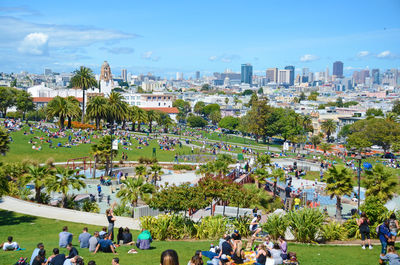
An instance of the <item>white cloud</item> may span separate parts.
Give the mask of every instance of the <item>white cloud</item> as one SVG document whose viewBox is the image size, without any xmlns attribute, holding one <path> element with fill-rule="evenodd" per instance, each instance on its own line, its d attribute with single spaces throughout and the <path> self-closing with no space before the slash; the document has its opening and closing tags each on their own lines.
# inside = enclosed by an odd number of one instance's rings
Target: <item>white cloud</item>
<svg viewBox="0 0 400 265">
<path fill-rule="evenodd" d="M 110 48 L 104 47 L 99 48 L 102 50 L 105 50 L 110 53 L 115 54 L 130 54 L 134 52 L 134 49 L 129 47 L 112 47 Z"/>
<path fill-rule="evenodd" d="M 319 59 L 319 57 L 315 55 L 310 54 L 306 54 L 300 57 L 300 59 L 301 62 L 309 62 L 314 61 Z"/>
<path fill-rule="evenodd" d="M 158 61 L 160 58 L 159 56 L 155 56 L 153 52 L 154 51 L 149 51 L 142 53 L 141 58 L 142 56 L 142 59 L 154 61 Z"/>
<path fill-rule="evenodd" d="M 217 56 L 210 56 L 209 59 L 209 61 L 216 61 L 217 60 Z"/>
<path fill-rule="evenodd" d="M 209 57 L 209 61 L 220 61 L 224 63 L 230 63 L 235 60 L 240 59 L 240 56 L 236 54 L 223 54 L 220 56 L 211 56 Z"/>
<path fill-rule="evenodd" d="M 389 50 L 385 50 L 387 51 L 384 51 L 378 54 L 377 57 L 380 58 L 389 58 L 393 57 L 393 55 Z"/>
<path fill-rule="evenodd" d="M 368 51 L 360 51 L 357 55 L 357 57 L 362 58 L 362 57 L 366 57 L 370 55 L 370 52 Z"/>
<path fill-rule="evenodd" d="M 43 33 L 39 32 L 34 32 L 36 33 L 31 33 L 25 36 L 18 49 L 18 51 L 25 54 L 36 55 L 46 55 L 48 54 L 48 50 L 49 36 Z"/>
</svg>

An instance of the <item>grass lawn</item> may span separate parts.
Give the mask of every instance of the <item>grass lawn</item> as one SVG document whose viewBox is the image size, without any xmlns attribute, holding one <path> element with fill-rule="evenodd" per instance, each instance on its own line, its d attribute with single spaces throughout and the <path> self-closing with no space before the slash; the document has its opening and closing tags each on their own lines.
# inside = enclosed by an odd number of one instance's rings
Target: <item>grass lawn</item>
<svg viewBox="0 0 400 265">
<path fill-rule="evenodd" d="M 0 264 L 9 265 L 14 264 L 21 256 L 30 258 L 31 254 L 37 243 L 43 242 L 45 246 L 47 256 L 51 255 L 51 251 L 54 247 L 58 247 L 58 234 L 65 225 L 69 226 L 69 231 L 74 234 L 73 244 L 77 247 L 79 254 L 84 258 L 86 265 L 89 260 L 94 260 L 99 265 L 106 265 L 111 264 L 111 259 L 115 256 L 112 254 L 99 253 L 95 255 L 89 253 L 87 249 L 79 249 L 77 238 L 85 225 L 29 216 L 0 210 L 0 239 L 3 243 L 9 235 L 15 236 L 14 238 L 25 250 L 21 251 L 9 252 L 0 251 Z M 340 265 L 362 265 L 377 264 L 380 246 L 375 246 L 373 250 L 363 250 L 358 246 L 316 246 L 301 244 L 289 244 L 289 251 L 293 251 L 297 253 L 300 263 L 306 265 L 329 265 L 333 264 Z M 135 265 L 160 264 L 160 253 L 168 248 L 175 249 L 178 253 L 181 264 L 186 264 L 197 249 L 207 250 L 211 242 L 216 244 L 216 241 L 156 241 L 151 245 L 155 248 L 145 251 L 141 251 L 137 254 L 126 254 L 130 247 L 124 246 L 117 249 L 120 260 L 120 264 L 127 265 Z M 101 228 L 88 225 L 90 233 Z M 133 235 L 136 240 L 139 231 L 133 231 Z M 67 249 L 62 249 L 60 253 L 67 253 Z"/>
<path fill-rule="evenodd" d="M 10 145 L 10 149 L 5 156 L 0 156 L 0 162 L 19 162 L 27 159 L 36 160 L 40 162 L 44 162 L 51 157 L 57 162 L 67 161 L 69 159 L 90 156 L 90 152 L 91 144 L 81 144 L 78 146 L 72 146 L 72 148 L 49 148 L 49 144 L 44 141 L 42 142 L 38 139 L 33 138 L 36 137 L 47 139 L 45 134 L 38 130 L 34 130 L 34 134 L 23 135 L 24 129 L 16 132 L 12 132 L 11 135 L 13 141 Z M 131 139 L 132 145 L 129 147 L 133 150 L 124 150 L 120 144 L 118 155 L 112 160 L 120 160 L 123 152 L 127 153 L 128 157 L 128 160 L 136 160 L 140 157 L 152 157 L 152 151 L 155 146 L 157 153 L 157 157 L 159 161 L 173 161 L 175 153 L 182 154 L 190 154 L 191 150 L 189 147 L 183 146 L 182 147 L 176 146 L 175 151 L 168 151 L 160 150 L 156 140 L 152 140 L 149 146 L 143 147 L 143 149 L 137 149 L 138 141 Z M 30 138 L 39 143 L 35 146 L 41 145 L 42 149 L 41 151 L 33 150 L 32 146 L 29 142 Z M 64 144 L 68 141 L 68 137 L 56 139 L 52 138 L 53 143 L 53 147 L 55 147 L 58 142 Z M 96 143 L 100 140 L 92 138 L 92 143 Z M 25 130 L 29 133 L 29 128 Z"/>
</svg>

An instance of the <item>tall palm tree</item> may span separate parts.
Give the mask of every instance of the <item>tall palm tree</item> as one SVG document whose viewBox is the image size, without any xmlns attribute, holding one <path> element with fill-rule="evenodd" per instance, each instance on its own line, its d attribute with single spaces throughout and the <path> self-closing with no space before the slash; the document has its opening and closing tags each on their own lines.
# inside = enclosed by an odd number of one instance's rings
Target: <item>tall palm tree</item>
<svg viewBox="0 0 400 265">
<path fill-rule="evenodd" d="M 372 169 L 365 172 L 365 178 L 364 182 L 366 187 L 366 196 L 374 196 L 378 197 L 381 202 L 385 203 L 392 198 L 395 192 L 396 188 L 398 184 L 397 178 L 391 169 L 387 168 L 383 165 L 378 163 Z"/>
<path fill-rule="evenodd" d="M 151 134 L 152 132 L 152 125 L 153 121 L 157 120 L 158 116 L 159 116 L 157 112 L 154 110 L 151 110 L 147 111 L 147 118 L 149 125 L 149 130 Z"/>
<path fill-rule="evenodd" d="M 109 121 L 113 124 L 115 121 L 120 122 L 124 121 L 127 118 L 128 114 L 128 105 L 124 100 L 123 96 L 120 93 L 112 91 L 114 92 L 111 92 L 108 98 Z"/>
<path fill-rule="evenodd" d="M 105 164 L 105 172 L 109 172 L 110 167 L 112 159 L 112 157 L 116 157 L 118 154 L 118 150 L 112 150 L 111 148 L 112 140 L 110 135 L 105 135 L 105 136 L 101 138 L 98 144 L 93 144 L 91 148 L 91 153 L 94 157 L 95 159 L 95 163 L 100 162 Z"/>
<path fill-rule="evenodd" d="M 163 173 L 162 168 L 158 163 L 154 163 L 154 164 L 150 166 L 149 174 L 151 179 L 150 182 L 155 184 L 154 185 L 156 186 L 157 181 L 160 180 L 160 174 L 161 176 L 164 172 Z"/>
<path fill-rule="evenodd" d="M 35 187 L 35 201 L 39 203 L 42 203 L 41 198 L 41 192 L 42 190 L 45 186 L 46 182 L 49 178 L 53 177 L 55 172 L 49 167 L 47 166 L 42 166 L 39 165 L 35 166 L 30 166 L 27 168 L 27 172 L 24 176 L 24 180 L 26 183 L 33 182 L 33 183 Z"/>
<path fill-rule="evenodd" d="M 253 175 L 254 181 L 255 179 L 255 183 L 257 187 L 257 188 L 261 188 L 261 184 L 265 184 L 266 183 L 266 179 L 269 175 L 268 170 L 267 172 L 266 168 L 257 168 L 254 173 Z"/>
<path fill-rule="evenodd" d="M 131 204 L 133 206 L 137 206 L 137 203 L 139 199 L 140 199 L 144 200 L 148 198 L 148 196 L 154 192 L 154 186 L 149 183 L 146 183 L 144 177 L 140 177 L 136 178 L 128 178 L 122 182 L 123 185 L 116 195 L 119 198 L 121 198 L 122 202 Z"/>
<path fill-rule="evenodd" d="M 317 145 L 321 143 L 321 138 L 317 135 L 313 135 L 310 139 L 310 141 L 312 144 L 315 150 L 317 147 Z"/>
<path fill-rule="evenodd" d="M 79 101 L 73 96 L 68 96 L 66 99 L 68 111 L 67 118 L 68 122 L 67 124 L 67 128 L 70 129 L 71 127 L 72 120 L 73 118 L 77 118 L 80 116 L 81 112 L 79 104 Z"/>
<path fill-rule="evenodd" d="M 158 115 L 157 121 L 158 125 L 163 127 L 163 129 L 164 133 L 168 133 L 168 128 L 173 125 L 173 121 L 172 119 L 167 113 L 159 112 Z"/>
<path fill-rule="evenodd" d="M 321 128 L 325 133 L 327 136 L 327 142 L 329 142 L 330 138 L 330 137 L 336 130 L 337 126 L 336 122 L 332 119 L 328 119 L 321 123 Z"/>
<path fill-rule="evenodd" d="M 276 197 L 277 183 L 279 179 L 281 181 L 284 180 L 285 174 L 284 170 L 280 168 L 274 168 L 271 173 L 270 175 L 273 179 L 274 180 L 273 195 L 274 199 Z"/>
<path fill-rule="evenodd" d="M 64 125 L 65 119 L 68 115 L 69 108 L 68 103 L 66 99 L 59 96 L 55 96 L 48 104 L 46 110 L 46 114 L 47 118 L 58 117 L 60 129 L 64 129 Z"/>
<path fill-rule="evenodd" d="M 332 145 L 326 142 L 322 142 L 319 147 L 320 147 L 324 154 L 325 155 L 327 154 L 325 153 L 332 150 Z"/>
<path fill-rule="evenodd" d="M 74 75 L 71 79 L 71 84 L 72 86 L 77 88 L 82 89 L 82 96 L 83 100 L 82 105 L 82 112 L 81 123 L 84 123 L 85 107 L 85 93 L 87 89 L 97 87 L 97 82 L 93 73 L 91 69 L 83 66 L 81 66 L 79 70 L 74 70 Z"/>
<path fill-rule="evenodd" d="M 353 190 L 353 186 L 352 179 L 353 175 L 350 169 L 340 166 L 333 166 L 329 168 L 325 178 L 326 178 L 326 193 L 332 197 L 330 198 L 336 197 L 337 202 L 336 205 L 336 218 L 340 220 L 341 218 L 341 200 L 342 196 L 347 195 L 351 195 Z"/>
<path fill-rule="evenodd" d="M 0 127 L 0 154 L 4 156 L 9 149 L 10 139 L 10 137 L 7 131 L 2 127 Z"/>
<path fill-rule="evenodd" d="M 46 186 L 49 191 L 62 193 L 63 197 L 62 202 L 63 207 L 66 207 L 67 202 L 66 198 L 68 193 L 71 188 L 75 189 L 79 191 L 81 189 L 86 187 L 86 183 L 82 180 L 85 179 L 85 175 L 79 174 L 79 170 L 72 169 L 61 167 L 57 167 L 56 172 L 53 176 L 46 181 Z"/>
<path fill-rule="evenodd" d="M 146 123 L 148 120 L 147 112 L 144 110 L 140 108 L 138 110 L 138 121 L 137 119 L 138 125 L 138 130 L 140 133 L 140 128 L 142 123 Z"/>
<path fill-rule="evenodd" d="M 136 122 L 139 120 L 139 107 L 135 106 L 131 106 L 129 109 L 129 119 L 132 123 L 132 129 L 130 130 L 135 131 Z"/>
<path fill-rule="evenodd" d="M 305 115 L 303 116 L 302 117 L 302 126 L 305 133 L 309 132 L 313 132 L 313 130 L 312 119 L 310 115 Z"/>
<path fill-rule="evenodd" d="M 108 110 L 108 104 L 107 99 L 101 96 L 97 96 L 92 98 L 91 98 L 88 103 L 86 109 L 87 115 L 90 119 L 94 119 L 95 121 L 96 126 L 96 130 L 99 130 L 101 120 L 107 118 Z"/>
</svg>

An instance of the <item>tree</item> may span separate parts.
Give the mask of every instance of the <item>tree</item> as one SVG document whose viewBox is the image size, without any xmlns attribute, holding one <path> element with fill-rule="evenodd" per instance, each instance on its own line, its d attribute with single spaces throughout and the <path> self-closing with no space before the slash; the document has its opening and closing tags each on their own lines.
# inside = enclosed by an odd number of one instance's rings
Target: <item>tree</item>
<svg viewBox="0 0 400 265">
<path fill-rule="evenodd" d="M 224 101 L 226 106 L 227 104 L 228 106 L 229 100 L 229 98 L 227 96 Z"/>
<path fill-rule="evenodd" d="M 82 99 L 83 97 L 82 106 L 82 112 L 81 123 L 84 123 L 85 107 L 85 94 L 86 90 L 90 88 L 97 87 L 97 82 L 93 73 L 91 69 L 83 66 L 81 66 L 79 70 L 74 70 L 74 75 L 71 79 L 71 85 L 82 90 Z"/>
<path fill-rule="evenodd" d="M 25 120 L 25 116 L 28 111 L 32 111 L 35 108 L 32 97 L 31 97 L 30 93 L 27 92 L 23 90 L 17 92 L 16 102 L 16 106 L 18 111 L 22 112 L 23 118 L 23 120 Z"/>
<path fill-rule="evenodd" d="M 365 170 L 365 179 L 364 181 L 366 189 L 366 196 L 374 196 L 378 198 L 382 203 L 385 203 L 392 198 L 396 190 L 398 184 L 397 177 L 392 170 L 386 167 L 382 164 L 378 163 L 373 166 L 372 170 Z"/>
<path fill-rule="evenodd" d="M 351 124 L 347 124 L 345 125 L 341 128 L 341 129 L 338 134 L 338 138 L 347 138 L 348 135 L 351 134 Z"/>
<path fill-rule="evenodd" d="M 146 167 L 142 165 L 138 165 L 140 166 L 135 167 L 135 173 L 136 177 L 144 177 L 146 174 Z"/>
<path fill-rule="evenodd" d="M 334 165 L 328 169 L 327 175 L 326 173 L 325 178 L 327 184 L 326 189 L 326 193 L 332 197 L 330 198 L 336 197 L 337 202 L 336 203 L 336 218 L 340 220 L 341 218 L 341 200 L 342 196 L 346 195 L 350 196 L 353 190 L 353 186 L 352 179 L 353 175 L 350 169 L 340 166 L 336 166 Z"/>
<path fill-rule="evenodd" d="M 71 127 L 73 117 L 74 118 L 78 118 L 80 114 L 80 111 L 79 102 L 75 97 L 71 96 L 70 96 L 66 98 L 67 106 L 68 109 L 67 119 L 68 120 L 67 127 L 69 130 Z"/>
<path fill-rule="evenodd" d="M 369 108 L 366 112 L 366 116 L 369 117 L 384 117 L 384 113 L 383 113 L 382 109 Z"/>
<path fill-rule="evenodd" d="M 217 110 L 213 111 L 209 116 L 209 117 L 214 125 L 216 125 L 221 119 L 221 112 Z"/>
<path fill-rule="evenodd" d="M 317 97 L 319 96 L 319 93 L 314 91 L 315 92 L 311 92 L 307 99 L 310 101 L 317 101 Z"/>
<path fill-rule="evenodd" d="M 247 89 L 242 92 L 242 96 L 249 96 L 253 94 L 254 92 L 254 91 L 250 89 Z"/>
<path fill-rule="evenodd" d="M 121 122 L 127 119 L 129 113 L 128 112 L 128 105 L 124 100 L 123 96 L 120 93 L 116 92 L 111 92 L 108 99 L 108 113 L 109 111 L 108 119 L 111 124 L 114 124 L 114 122 Z"/>
<path fill-rule="evenodd" d="M 10 141 L 10 137 L 8 132 L 2 127 L 0 127 L 0 154 L 4 156 L 5 156 L 6 152 L 8 152 L 10 147 L 9 148 Z"/>
<path fill-rule="evenodd" d="M 201 88 L 201 91 L 209 91 L 211 88 L 209 84 L 203 84 Z"/>
<path fill-rule="evenodd" d="M 390 122 L 398 122 L 399 120 L 399 118 L 397 114 L 393 112 L 387 112 L 385 116 L 385 119 Z"/>
<path fill-rule="evenodd" d="M 149 130 L 151 134 L 152 132 L 152 125 L 153 121 L 157 120 L 159 116 L 159 114 L 154 110 L 150 110 L 148 111 L 147 112 L 147 117 L 149 125 Z"/>
<path fill-rule="evenodd" d="M 218 124 L 219 127 L 230 130 L 236 130 L 239 125 L 240 119 L 235 117 L 230 116 L 226 116 L 220 120 Z"/>
<path fill-rule="evenodd" d="M 154 164 L 150 166 L 149 174 L 150 176 L 150 183 L 154 183 L 155 187 L 156 185 L 157 181 L 162 179 L 161 178 L 160 175 L 161 175 L 165 172 L 162 171 L 162 167 L 157 163 L 154 163 Z"/>
<path fill-rule="evenodd" d="M 137 118 L 138 126 L 138 131 L 140 131 L 140 128 L 142 123 L 146 123 L 148 119 L 147 114 L 148 113 L 144 110 L 140 108 L 136 109 L 138 110 L 138 120 Z"/>
<path fill-rule="evenodd" d="M 327 154 L 325 153 L 332 150 L 332 145 L 326 142 L 322 142 L 320 145 L 320 148 L 323 152 L 325 156 Z"/>
<path fill-rule="evenodd" d="M 46 186 L 48 191 L 55 192 L 59 192 L 63 194 L 62 204 L 64 208 L 67 206 L 67 197 L 68 191 L 72 188 L 78 191 L 86 187 L 86 183 L 82 180 L 85 179 L 85 175 L 79 174 L 79 170 L 61 167 L 57 167 L 56 172 L 53 176 L 46 181 Z"/>
<path fill-rule="evenodd" d="M 299 99 L 299 102 L 306 100 L 306 96 L 304 92 L 301 92 Z"/>
<path fill-rule="evenodd" d="M 174 123 L 172 119 L 168 114 L 163 112 L 159 112 L 157 121 L 158 125 L 163 127 L 164 133 L 168 133 L 168 128 L 172 126 Z"/>
<path fill-rule="evenodd" d="M 184 122 L 184 119 L 185 121 L 187 115 L 191 110 L 191 108 L 190 103 L 181 99 L 178 99 L 173 102 L 173 107 L 174 107 L 178 108 L 179 112 L 179 113 L 177 116 L 178 121 L 180 122 Z"/>
<path fill-rule="evenodd" d="M 205 108 L 205 103 L 203 101 L 199 101 L 195 104 L 194 108 L 194 112 L 199 115 L 203 115 L 204 114 L 203 111 L 204 106 Z"/>
<path fill-rule="evenodd" d="M 285 174 L 284 170 L 280 168 L 274 168 L 271 173 L 271 177 L 272 177 L 274 181 L 273 194 L 274 199 L 276 197 L 277 183 L 279 179 L 281 181 L 284 180 Z"/>
<path fill-rule="evenodd" d="M 237 104 L 241 103 L 241 100 L 237 97 L 239 96 L 235 96 L 234 99 L 234 105 L 237 106 Z"/>
<path fill-rule="evenodd" d="M 199 188 L 203 191 L 206 199 L 211 201 L 215 200 L 219 201 L 223 195 L 224 189 L 228 187 L 231 187 L 232 181 L 230 178 L 222 177 L 223 176 L 216 177 L 212 177 L 211 174 L 200 179 L 198 183 Z M 214 214 L 212 211 L 212 215 Z"/>
<path fill-rule="evenodd" d="M 262 95 L 264 92 L 263 88 L 261 87 L 260 87 L 257 92 L 257 94 Z"/>
<path fill-rule="evenodd" d="M 332 119 L 328 119 L 323 122 L 322 121 L 321 128 L 327 136 L 327 142 L 329 142 L 330 138 L 330 137 L 336 130 L 337 126 L 336 122 Z"/>
<path fill-rule="evenodd" d="M 256 141 L 258 141 L 259 137 L 263 137 L 264 140 L 266 136 L 272 136 L 271 134 L 275 135 L 275 131 L 271 130 L 273 126 L 270 125 L 274 123 L 270 121 L 276 116 L 273 116 L 273 108 L 269 106 L 267 100 L 258 100 L 253 103 L 251 108 L 246 114 L 243 119 L 246 123 L 243 127 L 247 130 L 252 133 L 256 136 Z"/>
<path fill-rule="evenodd" d="M 16 97 L 17 91 L 15 88 L 5 87 L 0 87 L 0 111 L 3 117 L 4 118 L 5 118 L 7 113 L 7 109 L 12 107 L 15 105 L 16 101 Z"/>
<path fill-rule="evenodd" d="M 392 112 L 393 112 L 397 114 L 398 115 L 400 115 L 400 101 L 398 100 L 397 100 L 393 103 Z"/>
<path fill-rule="evenodd" d="M 39 203 L 43 203 L 42 202 L 41 192 L 49 178 L 54 177 L 54 173 L 55 173 L 50 167 L 37 165 L 38 166 L 30 166 L 27 168 L 27 172 L 24 176 L 26 183 L 33 182 L 35 189 L 35 201 Z"/>
<path fill-rule="evenodd" d="M 193 128 L 198 127 L 205 127 L 207 125 L 207 121 L 202 118 L 203 117 L 197 116 L 189 116 L 187 120 L 189 126 Z"/>
<path fill-rule="evenodd" d="M 313 135 L 310 139 L 310 141 L 312 144 L 315 150 L 317 147 L 317 145 L 321 143 L 321 138 L 317 135 Z"/>
<path fill-rule="evenodd" d="M 205 117 L 209 117 L 211 114 L 212 113 L 216 111 L 220 112 L 220 106 L 217 104 L 210 104 L 206 105 L 203 109 L 203 113 Z"/>
<path fill-rule="evenodd" d="M 133 178 L 128 178 L 122 182 L 123 185 L 116 195 L 119 198 L 121 198 L 122 202 L 131 204 L 133 206 L 137 206 L 138 200 L 140 199 L 144 200 L 148 198 L 148 196 L 154 192 L 154 186 L 148 183 L 146 183 L 144 177 L 139 176 L 141 177 Z"/>
<path fill-rule="evenodd" d="M 91 147 L 91 152 L 94 157 L 98 159 L 97 161 L 98 161 L 105 164 L 105 170 L 108 174 L 112 160 L 111 156 L 116 157 L 118 153 L 118 150 L 111 150 L 112 140 L 110 135 L 105 135 L 105 136 L 101 138 L 98 144 L 93 144 Z"/>
<path fill-rule="evenodd" d="M 248 103 L 244 105 L 246 105 L 246 106 L 251 108 L 259 99 L 256 93 L 252 93 L 251 96 L 251 97 Z M 267 101 L 266 99 L 265 101 Z"/>
<path fill-rule="evenodd" d="M 100 126 L 100 123 L 103 118 L 104 121 L 107 117 L 108 113 L 108 104 L 107 99 L 101 96 L 96 96 L 92 98 L 91 98 L 88 103 L 86 109 L 87 115 L 90 119 L 94 119 L 95 120 L 96 130 L 99 130 Z"/>
<path fill-rule="evenodd" d="M 55 96 L 48 104 L 46 110 L 46 114 L 47 118 L 58 117 L 60 129 L 64 129 L 64 123 L 65 119 L 69 113 L 67 112 L 69 111 L 68 104 L 65 98 L 59 97 L 61 96 Z"/>
</svg>

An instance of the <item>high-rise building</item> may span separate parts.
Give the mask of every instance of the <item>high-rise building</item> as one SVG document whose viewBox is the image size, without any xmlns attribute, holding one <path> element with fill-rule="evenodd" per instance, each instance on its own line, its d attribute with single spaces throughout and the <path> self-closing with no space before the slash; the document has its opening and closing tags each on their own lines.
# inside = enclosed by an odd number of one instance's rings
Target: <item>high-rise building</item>
<svg viewBox="0 0 400 265">
<path fill-rule="evenodd" d="M 288 70 L 279 70 L 278 75 L 278 83 L 281 84 L 289 84 L 290 80 L 290 72 L 292 71 Z"/>
<path fill-rule="evenodd" d="M 360 71 L 359 80 L 361 84 L 366 84 L 366 78 L 369 77 L 370 77 L 369 71 L 367 68 L 366 70 L 362 70 Z"/>
<path fill-rule="evenodd" d="M 360 83 L 360 73 L 358 71 L 354 71 L 353 74 L 353 83 L 357 84 Z"/>
<path fill-rule="evenodd" d="M 294 81 L 295 67 L 293 66 L 286 66 L 285 68 L 286 70 L 290 70 L 290 80 L 289 85 L 294 85 Z"/>
<path fill-rule="evenodd" d="M 333 63 L 333 71 L 332 75 L 334 75 L 339 78 L 342 78 L 343 76 L 343 62 L 339 61 L 337 61 Z"/>
<path fill-rule="evenodd" d="M 242 64 L 241 67 L 241 83 L 252 84 L 253 68 L 251 64 Z"/>
<path fill-rule="evenodd" d="M 196 80 L 199 80 L 200 78 L 200 71 L 196 71 L 195 76 Z"/>
<path fill-rule="evenodd" d="M 327 67 L 325 73 L 325 82 L 328 82 L 329 80 L 329 67 Z"/>
<path fill-rule="evenodd" d="M 277 83 L 278 81 L 278 68 L 268 68 L 266 71 L 266 76 L 267 82 L 272 83 Z"/>
<path fill-rule="evenodd" d="M 380 74 L 379 69 L 372 69 L 371 74 L 372 79 L 373 77 L 373 84 L 380 84 Z"/>
<path fill-rule="evenodd" d="M 122 69 L 121 72 L 121 76 L 123 81 L 126 82 L 127 82 L 127 69 Z"/>
<path fill-rule="evenodd" d="M 176 80 L 183 80 L 183 73 L 181 72 L 177 72 L 176 75 Z"/>
<path fill-rule="evenodd" d="M 52 70 L 47 68 L 45 68 L 44 71 L 44 75 L 47 76 L 52 74 Z"/>
<path fill-rule="evenodd" d="M 309 72 L 309 68 L 302 68 L 302 76 L 304 77 L 308 77 Z"/>
</svg>

